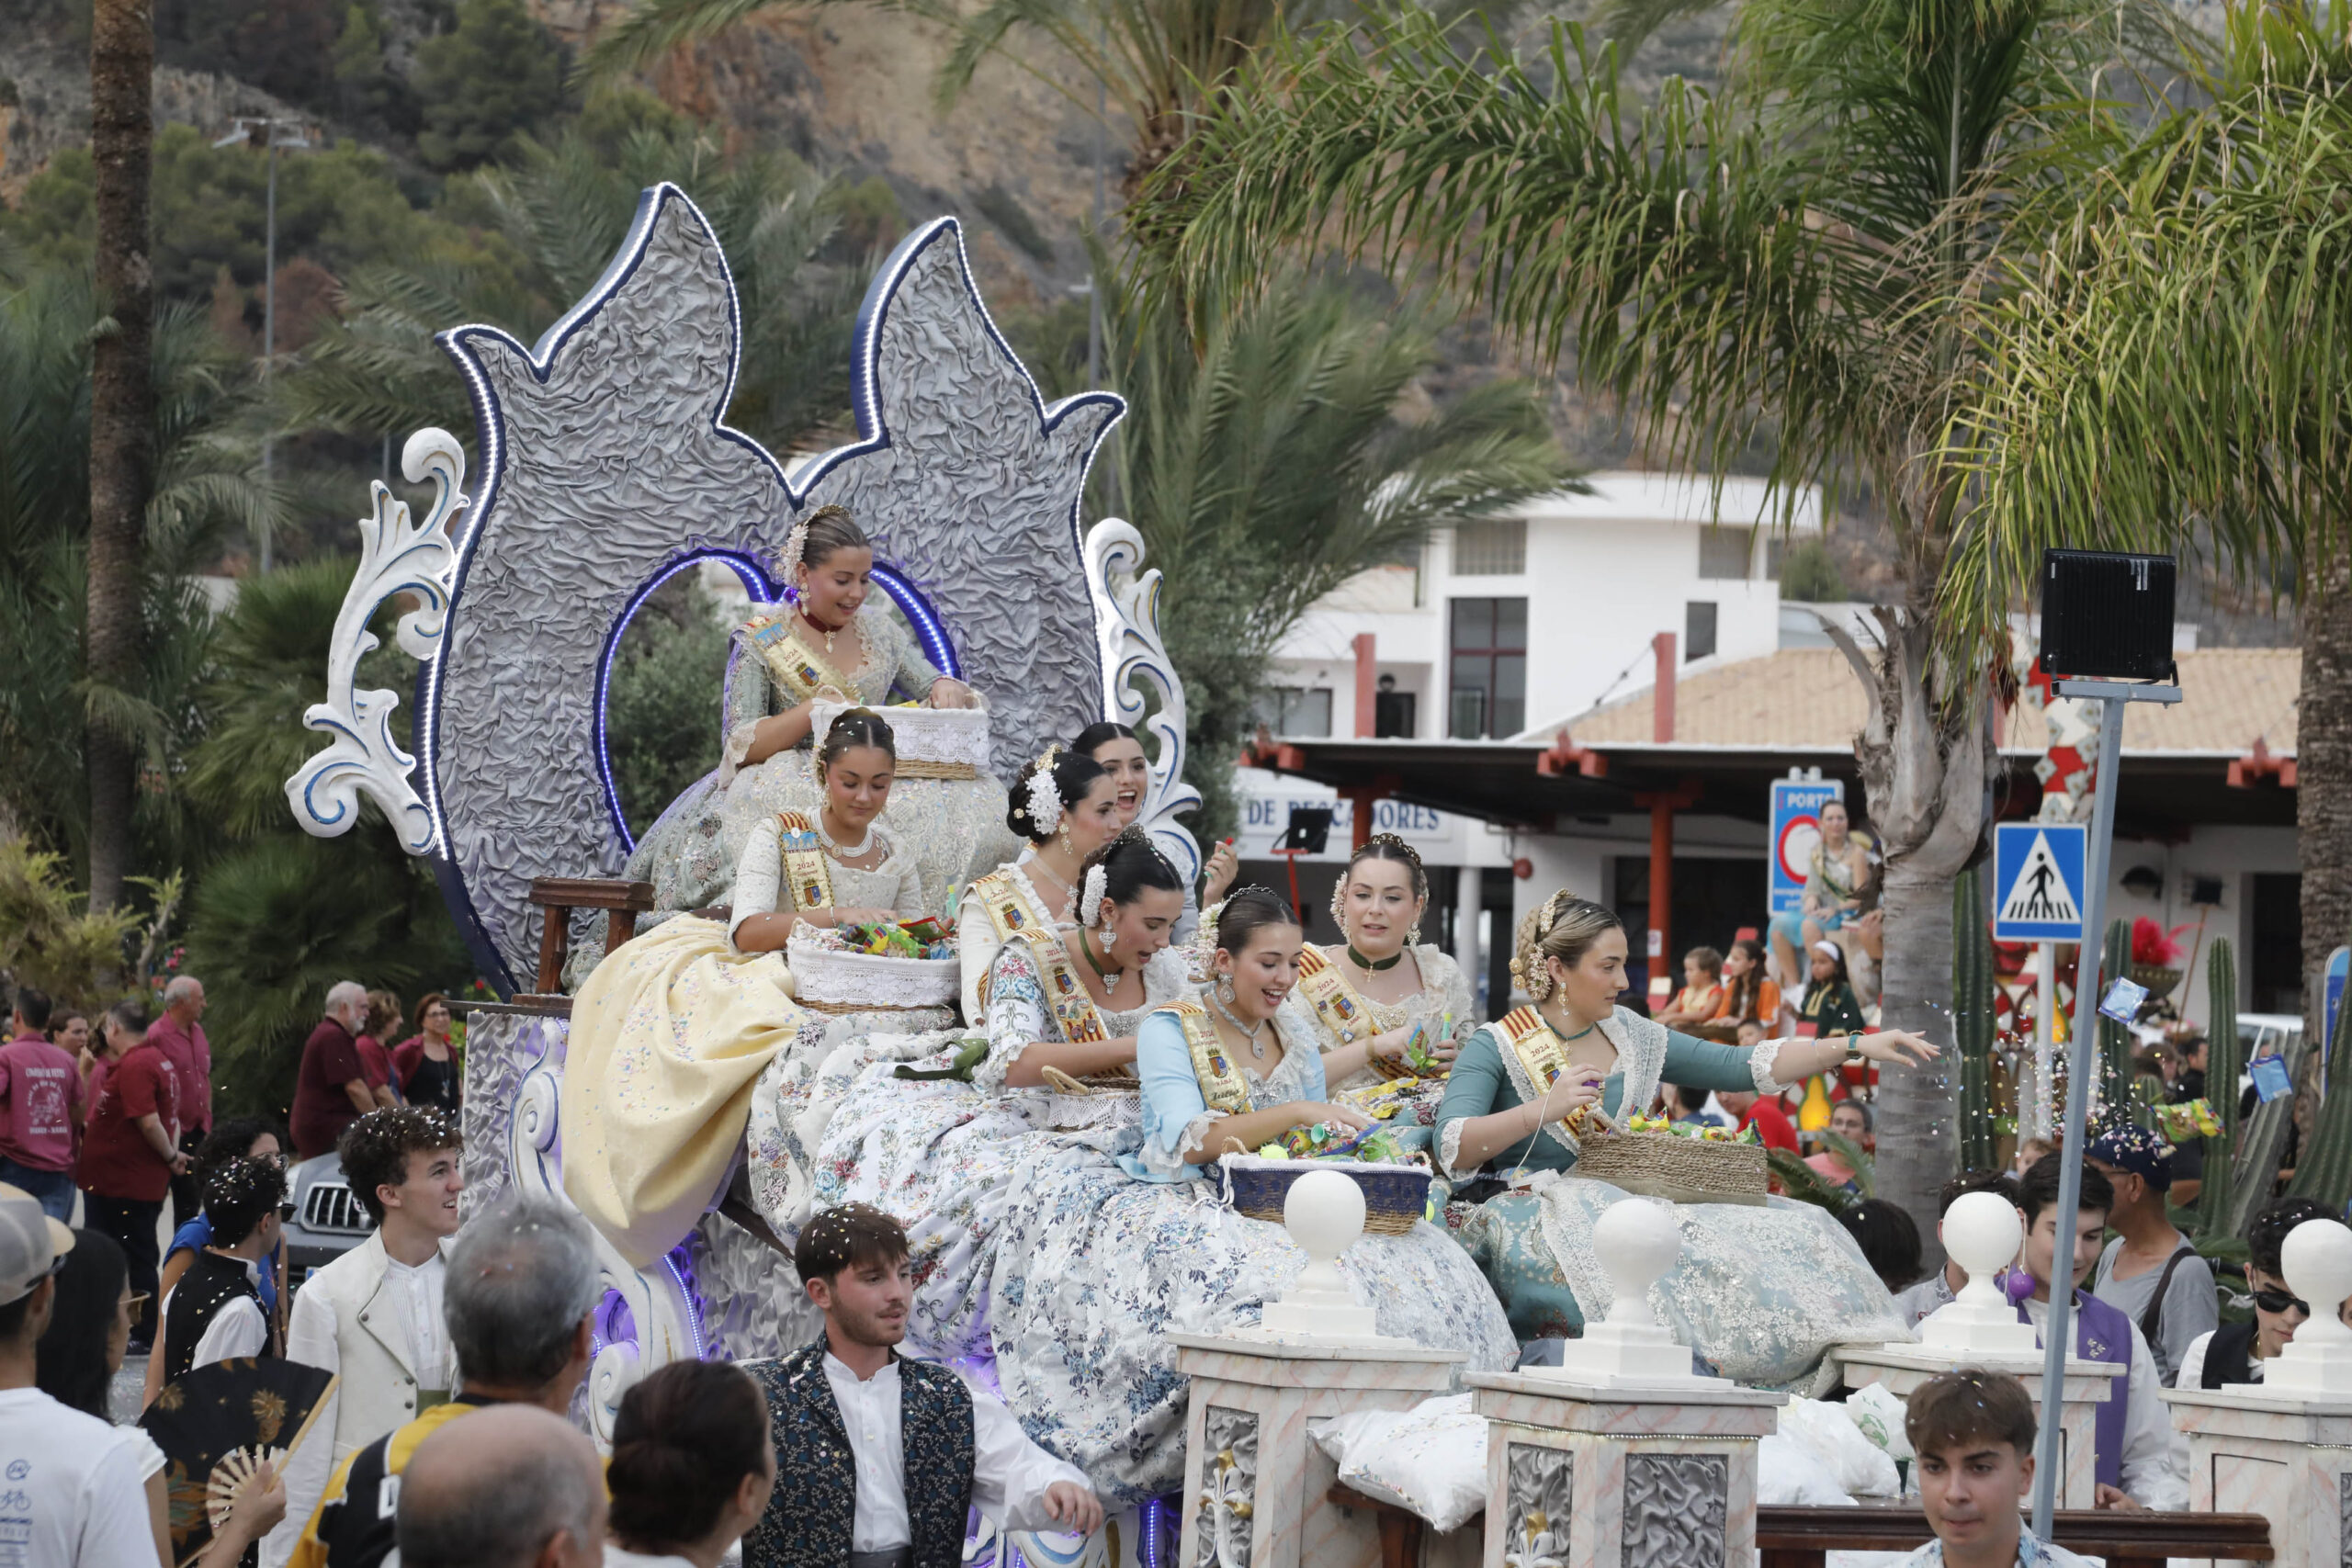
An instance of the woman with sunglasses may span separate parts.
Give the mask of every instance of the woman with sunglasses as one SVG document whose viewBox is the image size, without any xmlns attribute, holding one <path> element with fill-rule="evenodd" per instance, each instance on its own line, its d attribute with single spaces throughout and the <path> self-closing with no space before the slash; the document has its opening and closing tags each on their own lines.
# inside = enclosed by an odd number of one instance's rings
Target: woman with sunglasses
<svg viewBox="0 0 2352 1568">
<path fill-rule="evenodd" d="M 2304 1222 L 2336 1218 L 2324 1205 L 2307 1198 L 2292 1197 L 2276 1201 L 2254 1218 L 2247 1233 L 2249 1258 L 2245 1275 L 2254 1296 L 2255 1317 L 2249 1322 L 2227 1323 L 2192 1341 L 2182 1359 L 2176 1387 L 2217 1389 L 2228 1384 L 2263 1382 L 2265 1363 L 2279 1355 L 2312 1313 L 2308 1303 L 2292 1293 L 2282 1274 L 2281 1251 L 2287 1236 Z M 2341 1309 L 2346 1324 L 2352 1324 L 2352 1301 Z"/>
</svg>

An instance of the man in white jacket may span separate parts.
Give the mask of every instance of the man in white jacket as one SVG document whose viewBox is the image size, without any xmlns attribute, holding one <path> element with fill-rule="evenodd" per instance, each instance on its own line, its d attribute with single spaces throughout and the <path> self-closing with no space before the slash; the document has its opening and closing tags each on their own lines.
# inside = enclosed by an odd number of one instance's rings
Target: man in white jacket
<svg viewBox="0 0 2352 1568">
<path fill-rule="evenodd" d="M 289 1462 L 286 1521 L 263 1542 L 264 1568 L 286 1563 L 336 1467 L 352 1453 L 447 1399 L 458 1375 L 443 1312 L 444 1250 L 459 1225 L 460 1135 L 455 1121 L 428 1109 L 401 1107 L 371 1112 L 347 1127 L 337 1142 L 345 1180 L 378 1222 L 378 1230 L 365 1242 L 317 1271 L 296 1293 L 288 1324 L 287 1357 L 337 1372 L 341 1381 L 313 1430 L 333 1442 L 307 1441 Z"/>
</svg>

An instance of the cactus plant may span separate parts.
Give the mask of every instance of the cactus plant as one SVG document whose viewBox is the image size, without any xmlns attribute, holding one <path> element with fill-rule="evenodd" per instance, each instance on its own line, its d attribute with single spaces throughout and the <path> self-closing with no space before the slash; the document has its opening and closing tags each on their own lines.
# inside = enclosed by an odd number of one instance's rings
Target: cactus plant
<svg viewBox="0 0 2352 1568">
<path fill-rule="evenodd" d="M 1960 1071 L 1959 1125 L 1961 1160 L 1963 1170 L 1987 1169 L 1996 1163 L 1991 1057 L 1996 1030 L 1992 944 L 1984 916 L 1981 867 L 1971 867 L 1956 880 L 1954 891 L 1953 1017 Z"/>
<path fill-rule="evenodd" d="M 2352 1018 L 2352 1007 L 2341 1007 L 2324 1057 L 2323 1077 L 2336 1079 L 2328 1086 L 2335 1091 L 2321 1098 L 2310 1135 L 2298 1156 L 2295 1178 L 2289 1187 L 2290 1195 L 2313 1198 L 2333 1213 L 2341 1213 L 2352 1193 L 2352 1093 L 2341 1079 L 2347 1018 Z"/>
<path fill-rule="evenodd" d="M 2232 946 L 2227 939 L 2216 938 L 2209 951 L 2207 984 L 2207 1097 L 2223 1132 L 2209 1142 L 2204 1167 L 2204 1184 L 2199 1196 L 2199 1231 L 2208 1237 L 2231 1234 L 2222 1228 L 2232 1206 L 2234 1160 L 2240 1127 L 2236 1085 L 2244 1065 L 2236 1023 L 2236 974 Z"/>
<path fill-rule="evenodd" d="M 2131 963 L 2129 922 L 2119 919 L 2109 925 L 2101 953 L 2096 990 L 2091 997 L 2098 1028 L 2099 1112 L 2093 1123 L 2130 1117 L 2144 1127 L 2151 1122 L 2150 1115 L 2135 1092 L 2132 1034 L 2125 1026 L 2096 1013 L 2097 1002 L 2118 977 L 2129 976 Z"/>
</svg>

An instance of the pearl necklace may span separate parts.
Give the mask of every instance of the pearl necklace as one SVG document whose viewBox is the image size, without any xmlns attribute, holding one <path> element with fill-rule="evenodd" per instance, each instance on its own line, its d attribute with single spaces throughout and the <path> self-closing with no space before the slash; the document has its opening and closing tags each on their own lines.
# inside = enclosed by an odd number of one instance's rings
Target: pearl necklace
<svg viewBox="0 0 2352 1568">
<path fill-rule="evenodd" d="M 846 861 L 863 858 L 871 851 L 873 839 L 873 824 L 869 823 L 865 833 L 854 847 L 845 846 L 836 841 L 826 829 L 824 814 L 820 808 L 816 819 L 816 831 L 821 845 L 837 860 Z"/>
<path fill-rule="evenodd" d="M 1261 1020 L 1252 1026 L 1245 1026 L 1213 989 L 1208 996 L 1212 1005 L 1222 1019 L 1237 1032 L 1241 1034 L 1247 1040 L 1254 1058 L 1262 1060 L 1265 1053 L 1260 1038 L 1267 1022 Z"/>
</svg>

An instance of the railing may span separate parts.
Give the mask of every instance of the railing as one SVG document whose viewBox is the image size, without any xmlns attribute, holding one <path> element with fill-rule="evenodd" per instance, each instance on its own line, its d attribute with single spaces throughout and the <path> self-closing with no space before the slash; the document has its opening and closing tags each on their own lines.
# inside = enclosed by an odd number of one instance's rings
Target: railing
<svg viewBox="0 0 2352 1568">
<path fill-rule="evenodd" d="M 2274 1557 L 2268 1519 L 2257 1515 L 2065 1510 L 2055 1515 L 2055 1542 L 2081 1555 L 2106 1559 L 2109 1568 L 2164 1568 L 2165 1558 L 2268 1562 Z M 1923 1512 L 1909 1506 L 1758 1506 L 1755 1519 L 1759 1568 L 1823 1568 L 1831 1551 L 1908 1551 L 1934 1539 Z M 1340 1485 L 1330 1487 L 1326 1499 L 1334 1506 L 1370 1512 L 1379 1523 L 1382 1568 L 1418 1568 L 1426 1524 L 1408 1509 Z"/>
</svg>

